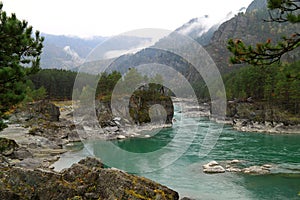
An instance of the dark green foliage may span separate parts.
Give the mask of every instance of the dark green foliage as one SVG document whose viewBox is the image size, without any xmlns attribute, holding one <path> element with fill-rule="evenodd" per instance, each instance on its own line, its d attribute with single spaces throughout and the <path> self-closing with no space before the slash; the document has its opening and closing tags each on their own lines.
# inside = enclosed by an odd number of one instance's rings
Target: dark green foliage
<svg viewBox="0 0 300 200">
<path fill-rule="evenodd" d="M 300 21 L 300 11 L 299 13 L 300 7 L 300 2 L 296 0 L 268 0 L 268 7 L 270 10 L 274 10 L 277 12 L 273 13 L 270 13 L 271 20 L 273 21 L 280 22 L 284 22 L 299 23 Z"/>
<path fill-rule="evenodd" d="M 21 104 L 28 104 L 26 103 L 42 100 L 46 98 L 47 91 L 46 90 L 43 86 L 37 89 L 35 89 L 35 87 L 31 80 L 28 79 L 26 82 L 26 86 L 25 91 L 26 95 Z"/>
<path fill-rule="evenodd" d="M 129 108 L 129 112 L 131 117 L 134 121 L 137 124 L 153 122 L 164 123 L 172 123 L 173 113 L 171 117 L 167 116 L 166 120 L 161 118 L 163 117 L 160 112 L 153 112 L 152 116 L 152 120 L 150 117 L 150 109 L 152 105 L 158 104 L 164 107 L 164 109 L 168 112 L 169 109 L 173 110 L 173 104 L 170 95 L 168 95 L 168 89 L 164 87 L 160 84 L 153 83 L 149 83 L 149 84 L 143 86 L 139 88 L 131 95 L 130 99 Z"/>
<path fill-rule="evenodd" d="M 224 80 L 228 99 L 246 99 L 249 97 L 255 98 L 255 101 L 265 101 L 271 104 L 278 105 L 284 109 L 289 111 L 294 114 L 300 114 L 300 61 L 293 64 L 284 64 L 282 65 L 274 64 L 267 67 L 257 66 L 253 66 L 245 67 L 239 70 L 224 76 Z"/>
<path fill-rule="evenodd" d="M 96 96 L 100 99 L 106 98 L 104 97 L 106 96 L 110 96 L 115 86 L 119 80 L 122 76 L 119 72 L 115 71 L 114 71 L 110 74 L 108 74 L 105 72 L 101 74 L 99 79 L 96 91 Z"/>
<path fill-rule="evenodd" d="M 56 100 L 71 100 L 72 98 L 74 83 L 78 73 L 76 72 L 59 69 L 44 69 L 33 75 L 29 77 L 30 79 L 33 83 L 36 89 L 41 87 L 45 88 L 47 94 L 47 98 L 49 99 Z M 98 76 L 86 74 L 82 74 L 79 76 L 81 80 L 77 80 L 78 85 L 77 83 L 78 88 L 74 90 L 81 92 L 82 88 L 86 85 L 89 80 L 93 80 Z"/>
<path fill-rule="evenodd" d="M 228 99 L 233 99 L 244 100 L 250 97 L 254 98 L 255 102 L 261 102 L 266 103 L 270 106 L 279 108 L 297 117 L 300 112 L 300 64 L 299 57 L 296 50 L 300 45 L 299 21 L 300 1 L 282 0 L 268 0 L 268 5 L 269 11 L 268 16 L 261 15 L 261 19 L 265 19 L 261 26 L 267 27 L 271 27 L 269 35 L 264 35 L 265 42 L 258 43 L 254 46 L 245 44 L 241 39 L 229 39 L 227 48 L 234 55 L 230 58 L 230 62 L 234 64 L 241 63 L 247 63 L 254 66 L 246 67 L 225 76 L 225 80 L 227 95 Z M 282 56 L 292 50 L 293 54 L 289 54 L 284 58 L 290 63 L 284 64 L 280 63 Z M 274 35 L 281 36 L 281 40 L 272 40 Z M 257 11 L 253 14 L 257 15 L 261 13 Z"/>
<path fill-rule="evenodd" d="M 2 10 L 3 5 L 0 1 L 0 130 L 4 129 L 3 118 L 5 117 L 5 113 L 15 105 L 22 101 L 26 95 L 26 77 L 38 71 L 39 69 L 40 54 L 42 53 L 42 46 L 43 39 L 37 30 L 34 36 L 32 36 L 32 27 L 25 21 L 20 21 L 14 13 L 10 16 L 7 16 L 6 12 Z"/>
</svg>

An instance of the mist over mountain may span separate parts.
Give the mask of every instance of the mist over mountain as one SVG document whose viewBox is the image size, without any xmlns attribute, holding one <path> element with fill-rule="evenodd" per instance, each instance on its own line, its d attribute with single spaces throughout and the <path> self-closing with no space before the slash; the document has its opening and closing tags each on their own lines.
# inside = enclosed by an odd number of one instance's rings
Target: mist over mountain
<svg viewBox="0 0 300 200">
<path fill-rule="evenodd" d="M 49 68 L 68 69 L 72 69 L 76 67 L 82 63 L 87 55 L 89 54 L 91 50 L 95 48 L 98 44 L 102 43 L 106 38 L 104 37 L 98 36 L 87 39 L 77 37 L 73 36 L 56 35 L 46 34 L 44 33 L 41 35 L 45 37 L 43 52 L 41 59 L 41 68 Z"/>
<path fill-rule="evenodd" d="M 217 21 L 211 17 L 207 15 L 201 16 L 203 17 L 195 18 L 191 19 L 190 21 L 182 25 L 182 26 L 175 30 L 176 31 L 181 34 L 186 35 L 198 41 L 202 46 L 209 44 L 210 40 L 212 37 L 214 33 L 219 27 L 224 22 L 229 20 L 234 17 L 237 13 L 243 13 L 247 10 L 245 9 L 247 8 L 243 7 L 238 10 L 229 12 L 223 19 Z"/>
<path fill-rule="evenodd" d="M 87 55 L 98 45 L 107 39 L 106 43 L 113 49 L 109 49 L 109 53 L 121 53 L 112 51 L 116 46 L 116 49 L 121 48 L 119 45 L 127 46 L 122 48 L 126 51 L 139 43 L 146 41 L 141 41 L 141 38 L 135 37 L 128 37 L 120 42 L 119 42 L 114 39 L 115 44 L 110 44 L 108 38 L 99 36 L 92 37 L 87 39 L 74 36 L 57 35 L 45 34 L 44 32 L 43 36 L 45 37 L 43 53 L 41 59 L 41 68 L 55 68 L 62 69 L 77 70 L 80 65 L 84 62 Z M 210 16 L 206 15 L 202 17 L 192 19 L 175 30 L 180 33 L 191 37 L 196 40 L 202 45 L 208 45 L 214 33 L 223 22 L 228 20 L 233 17 L 235 13 L 242 12 L 246 9 L 242 8 L 238 11 L 230 12 L 222 20 L 218 21 L 214 20 Z M 102 51 L 108 51 L 105 47 Z"/>
<path fill-rule="evenodd" d="M 104 37 L 95 37 L 88 39 L 66 36 L 56 36 L 44 34 L 45 38 L 45 46 L 41 64 L 42 68 L 53 68 L 78 70 L 78 67 L 84 62 L 86 57 L 97 45 L 106 40 L 102 47 L 95 50 L 98 56 L 102 57 L 101 61 L 97 58 L 94 59 L 90 57 L 84 65 L 89 73 L 98 73 L 100 68 L 105 66 L 124 73 L 130 68 L 145 63 L 154 62 L 171 65 L 177 69 L 190 79 L 197 80 L 197 76 L 194 76 L 188 63 L 182 63 L 178 57 L 161 51 L 143 50 L 144 46 L 150 42 L 148 38 L 124 36 L 110 40 Z M 192 19 L 175 30 L 177 32 L 189 36 L 194 39 L 205 48 L 216 64 L 222 74 L 233 70 L 236 66 L 232 67 L 229 63 L 230 52 L 227 49 L 227 43 L 229 39 L 240 39 L 249 44 L 255 44 L 260 41 L 263 42 L 270 38 L 272 42 L 278 41 L 282 36 L 291 34 L 300 27 L 298 25 L 271 23 L 264 22 L 264 19 L 269 18 L 266 0 L 255 0 L 246 8 L 242 8 L 237 11 L 231 12 L 220 21 L 216 22 L 209 16 L 206 15 L 202 17 Z M 299 54 L 288 54 L 289 60 L 295 59 Z M 115 59 L 116 55 L 123 55 L 119 59 Z M 128 51 L 133 48 L 135 52 Z M 162 58 L 167 60 L 163 62 Z M 114 61 L 109 59 L 114 58 Z"/>
<path fill-rule="evenodd" d="M 208 15 L 204 15 L 206 16 L 191 19 L 190 21 L 182 25 L 182 26 L 175 30 L 176 31 L 184 35 L 187 35 L 193 38 L 197 38 L 199 37 L 208 31 L 209 31 L 210 28 L 215 25 L 215 21 L 213 21 Z"/>
</svg>

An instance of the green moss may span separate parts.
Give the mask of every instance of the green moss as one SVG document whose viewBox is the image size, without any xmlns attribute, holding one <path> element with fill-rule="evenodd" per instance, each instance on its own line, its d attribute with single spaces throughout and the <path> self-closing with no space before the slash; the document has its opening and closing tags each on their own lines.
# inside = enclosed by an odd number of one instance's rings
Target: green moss
<svg viewBox="0 0 300 200">
<path fill-rule="evenodd" d="M 66 199 L 69 200 L 82 200 L 84 199 L 80 196 L 75 196 L 71 198 Z"/>
<path fill-rule="evenodd" d="M 92 186 L 90 186 L 87 190 L 87 192 L 92 192 L 96 191 L 97 187 L 94 185 Z"/>
<path fill-rule="evenodd" d="M 134 197 L 139 198 L 137 199 L 148 200 L 152 200 L 152 199 L 137 193 L 133 190 L 125 190 L 125 193 Z"/>
<path fill-rule="evenodd" d="M 157 189 L 153 191 L 157 194 L 160 194 L 162 198 L 162 199 L 166 199 L 166 195 L 165 195 L 164 191 Z"/>
<path fill-rule="evenodd" d="M 35 135 L 35 133 L 40 129 L 37 127 L 32 127 L 29 131 L 30 136 L 31 135 Z"/>
<path fill-rule="evenodd" d="M 101 102 L 106 103 L 110 102 L 111 100 L 111 96 L 113 95 L 109 94 L 107 95 L 99 96 L 98 98 Z"/>
</svg>

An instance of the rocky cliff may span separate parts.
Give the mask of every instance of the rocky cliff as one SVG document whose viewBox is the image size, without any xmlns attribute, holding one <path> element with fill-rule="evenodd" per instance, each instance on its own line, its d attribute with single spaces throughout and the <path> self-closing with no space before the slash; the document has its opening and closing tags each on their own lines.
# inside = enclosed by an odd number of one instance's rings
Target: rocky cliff
<svg viewBox="0 0 300 200">
<path fill-rule="evenodd" d="M 237 39 L 241 40 L 246 44 L 250 45 L 254 45 L 260 42 L 266 42 L 269 38 L 274 44 L 284 36 L 288 36 L 292 34 L 297 30 L 299 30 L 300 26 L 299 24 L 279 23 L 273 23 L 263 21 L 269 18 L 268 10 L 266 7 L 266 0 L 256 0 L 249 6 L 246 13 L 240 13 L 231 19 L 223 23 L 214 34 L 209 44 L 205 48 L 213 59 L 222 73 L 225 73 L 231 71 L 236 67 L 230 66 L 229 61 L 230 53 L 227 49 L 227 43 L 229 39 Z M 299 58 L 299 51 L 295 52 L 295 50 L 293 53 L 286 55 L 284 59 L 287 60 L 287 59 L 291 62 L 296 60 L 296 58 Z"/>
<path fill-rule="evenodd" d="M 102 127 L 111 126 L 114 118 L 120 118 L 122 124 L 134 125 L 138 125 L 150 123 L 155 124 L 172 124 L 172 121 L 174 113 L 174 108 L 172 100 L 170 96 L 166 94 L 163 94 L 155 90 L 140 89 L 135 91 L 130 97 L 125 95 L 123 98 L 113 100 L 109 99 L 105 101 L 97 101 L 96 111 L 99 122 Z M 163 88 L 165 87 L 160 86 L 161 90 L 168 90 Z"/>
</svg>

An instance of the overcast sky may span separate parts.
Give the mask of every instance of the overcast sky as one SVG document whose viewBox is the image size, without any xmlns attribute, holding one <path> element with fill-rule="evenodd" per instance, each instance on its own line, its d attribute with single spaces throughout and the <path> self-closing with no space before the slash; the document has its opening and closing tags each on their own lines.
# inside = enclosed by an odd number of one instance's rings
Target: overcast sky
<svg viewBox="0 0 300 200">
<path fill-rule="evenodd" d="M 216 20 L 224 18 L 229 12 L 238 10 L 242 7 L 247 7 L 253 0 L 84 0 L 86 1 L 78 0 L 2 0 L 4 7 L 3 9 L 9 13 L 14 12 L 19 19 L 25 19 L 36 29 L 42 32 L 52 34 L 76 35 L 77 36 L 86 37 L 95 35 L 106 36 L 116 35 L 124 32 L 142 28 L 160 28 L 170 30 L 174 30 L 191 19 L 196 17 L 200 17 L 206 15 Z"/>
</svg>

